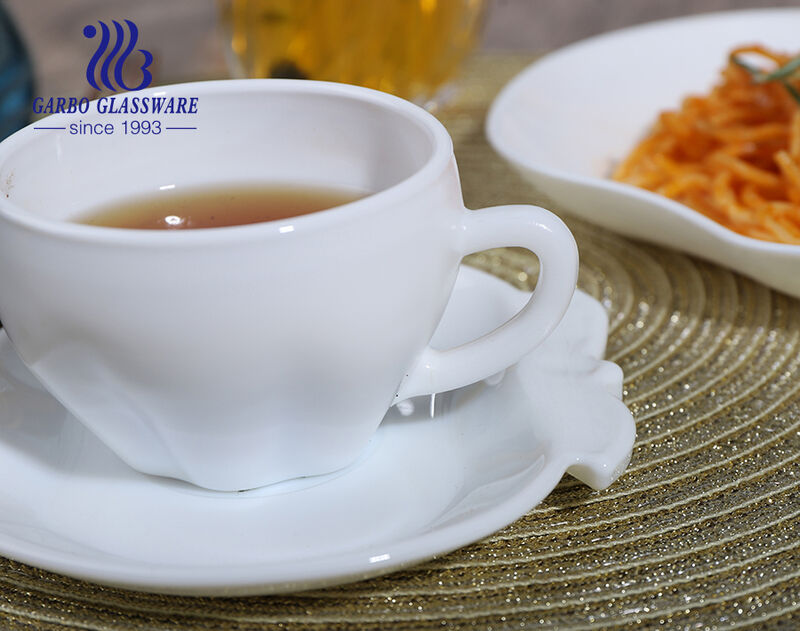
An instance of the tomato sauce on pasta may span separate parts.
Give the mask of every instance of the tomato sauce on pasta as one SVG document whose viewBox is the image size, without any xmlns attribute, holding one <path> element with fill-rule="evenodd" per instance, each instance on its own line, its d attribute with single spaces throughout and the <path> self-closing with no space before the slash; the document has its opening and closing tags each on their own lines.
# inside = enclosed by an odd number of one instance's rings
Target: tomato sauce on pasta
<svg viewBox="0 0 800 631">
<path fill-rule="evenodd" d="M 796 75 L 785 80 L 792 82 L 788 89 L 778 81 L 757 82 L 750 71 L 735 61 L 742 55 L 756 55 L 767 59 L 776 67 L 785 66 L 792 56 L 772 52 L 761 46 L 746 46 L 733 51 L 719 81 L 707 96 L 687 96 L 678 110 L 662 112 L 650 132 L 617 168 L 613 175 L 614 179 L 647 189 L 685 204 L 737 233 L 759 239 L 800 245 L 800 106 L 789 91 L 800 90 L 800 80 Z"/>
</svg>

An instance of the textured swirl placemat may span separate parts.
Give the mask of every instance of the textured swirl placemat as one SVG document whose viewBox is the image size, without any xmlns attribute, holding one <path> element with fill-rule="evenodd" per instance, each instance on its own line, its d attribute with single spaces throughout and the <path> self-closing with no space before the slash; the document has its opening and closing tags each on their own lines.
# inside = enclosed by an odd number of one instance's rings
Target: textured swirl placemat
<svg viewBox="0 0 800 631">
<path fill-rule="evenodd" d="M 626 376 L 625 399 L 636 417 L 638 437 L 628 472 L 607 491 L 595 492 L 567 477 L 541 506 L 490 538 L 423 565 L 367 582 L 290 596 L 225 599 L 184 598 L 135 593 L 84 583 L 0 558 L 0 629 L 518 629 L 545 627 L 570 630 L 616 628 L 713 629 L 791 629 L 800 627 L 800 336 L 800 303 L 716 266 L 670 251 L 624 239 L 572 220 L 582 259 L 580 286 L 603 302 L 611 317 L 608 357 L 621 365 Z M 484 140 L 483 121 L 490 98 L 528 59 L 484 55 L 471 64 L 460 100 L 441 114 L 454 137 L 467 204 L 471 207 L 513 202 L 544 201 L 495 156 Z M 524 286 L 536 274 L 535 262 L 526 253 L 510 250 L 478 255 L 471 262 Z"/>
</svg>

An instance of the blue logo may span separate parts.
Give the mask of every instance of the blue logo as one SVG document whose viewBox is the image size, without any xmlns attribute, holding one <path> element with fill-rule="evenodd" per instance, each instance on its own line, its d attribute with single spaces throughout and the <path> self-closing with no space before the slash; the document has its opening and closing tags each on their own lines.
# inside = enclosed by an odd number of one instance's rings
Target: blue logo
<svg viewBox="0 0 800 631">
<path fill-rule="evenodd" d="M 138 86 L 132 87 L 126 85 L 123 79 L 123 67 L 129 56 L 133 53 L 138 40 L 138 28 L 131 20 L 124 20 L 128 27 L 130 36 L 127 44 L 120 54 L 120 50 L 125 46 L 126 34 L 125 30 L 121 24 L 115 20 L 112 21 L 116 35 L 112 50 L 105 57 L 99 72 L 99 77 L 103 85 L 108 89 L 114 92 L 121 90 L 140 90 L 149 86 L 153 78 L 148 68 L 153 61 L 153 56 L 149 51 L 142 49 L 137 49 L 144 57 L 144 61 L 139 68 L 142 73 L 142 81 Z M 90 85 L 97 90 L 102 90 L 96 80 L 97 65 L 108 50 L 111 39 L 111 29 L 102 21 L 97 21 L 100 27 L 101 39 L 97 49 L 87 65 L 86 78 Z M 90 23 L 82 29 L 84 36 L 88 39 L 95 38 L 98 28 Z M 113 83 L 110 73 L 113 64 Z"/>
</svg>

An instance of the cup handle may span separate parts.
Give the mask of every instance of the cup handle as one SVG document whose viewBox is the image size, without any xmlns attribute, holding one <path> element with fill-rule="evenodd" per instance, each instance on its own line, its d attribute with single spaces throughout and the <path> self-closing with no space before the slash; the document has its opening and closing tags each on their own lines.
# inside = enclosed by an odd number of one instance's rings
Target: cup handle
<svg viewBox="0 0 800 631">
<path fill-rule="evenodd" d="M 462 236 L 461 248 L 462 255 L 497 247 L 518 246 L 531 250 L 539 257 L 540 271 L 536 288 L 526 305 L 508 321 L 480 338 L 448 350 L 437 350 L 427 346 L 400 385 L 394 402 L 397 403 L 410 397 L 447 391 L 474 383 L 497 373 L 514 364 L 544 340 L 554 329 L 565 313 L 575 289 L 578 271 L 578 250 L 571 232 L 556 215 L 540 207 L 517 205 L 508 205 L 473 211 L 465 210 L 459 229 Z"/>
</svg>

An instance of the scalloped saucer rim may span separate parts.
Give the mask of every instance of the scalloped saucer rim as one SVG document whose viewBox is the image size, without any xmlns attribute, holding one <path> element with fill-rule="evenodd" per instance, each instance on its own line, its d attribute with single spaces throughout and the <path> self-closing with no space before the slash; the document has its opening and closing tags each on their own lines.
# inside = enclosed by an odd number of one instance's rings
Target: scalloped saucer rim
<svg viewBox="0 0 800 631">
<path fill-rule="evenodd" d="M 578 291 L 564 319 L 548 340 L 501 376 L 451 392 L 413 400 L 411 406 L 391 409 L 360 461 L 335 474 L 288 482 L 238 494 L 205 491 L 181 482 L 142 475 L 127 467 L 43 390 L 18 359 L 4 333 L 0 333 L 0 477 L 8 482 L 0 490 L 0 554 L 44 569 L 103 584 L 145 591 L 193 595 L 240 595 L 274 593 L 329 586 L 387 573 L 467 545 L 517 520 L 547 496 L 566 471 L 597 489 L 607 487 L 622 473 L 630 457 L 635 431 L 632 416 L 621 401 L 622 373 L 616 365 L 602 360 L 608 323 L 600 304 Z M 470 268 L 462 268 L 452 300 L 434 341 L 445 347 L 490 330 L 517 310 L 529 296 L 497 278 Z"/>
</svg>

